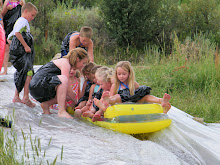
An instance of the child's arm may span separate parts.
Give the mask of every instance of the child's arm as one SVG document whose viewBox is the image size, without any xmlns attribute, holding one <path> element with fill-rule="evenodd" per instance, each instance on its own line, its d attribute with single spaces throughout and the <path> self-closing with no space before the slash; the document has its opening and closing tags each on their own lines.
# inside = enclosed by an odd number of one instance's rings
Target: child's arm
<svg viewBox="0 0 220 165">
<path fill-rule="evenodd" d="M 7 9 L 7 4 L 9 0 L 6 0 L 3 5 L 3 8 L 1 13 L 3 17 L 4 17 L 8 10 Z"/>
<path fill-rule="evenodd" d="M 91 39 L 90 42 L 88 46 L 88 54 L 90 61 L 90 62 L 94 62 L 93 48 L 93 43 Z"/>
<path fill-rule="evenodd" d="M 83 84 L 83 86 L 80 98 L 84 96 L 85 91 L 87 83 L 87 80 L 85 80 Z"/>
<path fill-rule="evenodd" d="M 110 96 L 112 96 L 116 94 L 114 91 L 115 91 L 115 84 L 112 84 L 110 91 Z"/>
<path fill-rule="evenodd" d="M 3 18 L 0 12 L 0 23 L 4 29 L 3 21 Z"/>
<path fill-rule="evenodd" d="M 90 89 L 89 93 L 89 97 L 88 100 L 94 99 L 92 97 L 92 96 L 94 92 L 94 87 L 95 89 L 96 84 L 93 84 Z"/>
<path fill-rule="evenodd" d="M 27 44 L 22 36 L 20 32 L 16 32 L 15 34 L 19 41 L 20 41 L 24 48 L 26 53 L 31 53 L 31 49 Z"/>
<path fill-rule="evenodd" d="M 135 88 L 136 90 L 139 86 L 140 85 L 136 82 L 134 82 Z"/>
<path fill-rule="evenodd" d="M 69 45 L 69 51 L 76 48 L 77 44 L 76 46 L 76 40 L 78 36 L 73 36 L 70 38 Z"/>
</svg>

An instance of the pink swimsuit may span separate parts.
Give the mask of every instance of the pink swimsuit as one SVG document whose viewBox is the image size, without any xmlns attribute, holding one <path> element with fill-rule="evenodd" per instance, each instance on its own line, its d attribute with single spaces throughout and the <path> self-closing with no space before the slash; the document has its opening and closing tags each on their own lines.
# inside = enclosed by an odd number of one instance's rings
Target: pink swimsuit
<svg viewBox="0 0 220 165">
<path fill-rule="evenodd" d="M 20 4 L 20 0 L 16 2 L 11 2 L 10 0 L 7 4 L 7 6 L 10 5 L 12 5 L 13 9 L 14 8 L 18 5 Z"/>
</svg>

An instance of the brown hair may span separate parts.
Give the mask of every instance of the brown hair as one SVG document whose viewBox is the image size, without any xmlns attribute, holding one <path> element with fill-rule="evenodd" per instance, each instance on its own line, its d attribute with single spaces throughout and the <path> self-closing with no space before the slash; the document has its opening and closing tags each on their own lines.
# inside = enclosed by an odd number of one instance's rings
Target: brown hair
<svg viewBox="0 0 220 165">
<path fill-rule="evenodd" d="M 87 71 L 88 72 L 90 73 L 91 69 L 95 66 L 97 65 L 93 62 L 89 62 L 82 70 L 83 75 L 85 75 Z"/>
<path fill-rule="evenodd" d="M 62 58 L 66 58 L 68 59 L 70 64 L 75 67 L 76 67 L 77 59 L 78 57 L 80 61 L 81 60 L 85 58 L 89 59 L 88 58 L 88 56 L 87 51 L 82 48 L 76 48 L 74 49 L 73 49 L 65 56 Z"/>
<path fill-rule="evenodd" d="M 98 68 L 103 67 L 101 65 L 97 65 L 95 66 L 91 69 L 90 74 L 95 74 Z"/>
<path fill-rule="evenodd" d="M 26 10 L 29 12 L 31 12 L 33 9 L 37 11 L 38 13 L 38 11 L 37 7 L 30 2 L 25 3 L 22 7 L 21 12 L 22 13 L 23 13 L 25 9 Z"/>
<path fill-rule="evenodd" d="M 93 32 L 92 28 L 87 26 L 83 26 L 80 31 L 80 36 L 82 37 L 86 37 L 91 39 L 92 37 Z"/>
</svg>

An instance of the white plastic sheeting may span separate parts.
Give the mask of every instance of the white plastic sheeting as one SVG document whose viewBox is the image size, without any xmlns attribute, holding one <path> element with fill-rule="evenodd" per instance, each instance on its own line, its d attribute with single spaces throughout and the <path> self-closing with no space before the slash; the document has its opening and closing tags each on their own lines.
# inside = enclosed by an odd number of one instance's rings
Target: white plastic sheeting
<svg viewBox="0 0 220 165">
<path fill-rule="evenodd" d="M 13 110 L 15 113 L 15 118 L 13 118 L 14 128 L 17 134 L 17 143 L 22 148 L 17 157 L 20 161 L 24 151 L 28 152 L 31 156 L 25 160 L 32 164 L 36 153 L 32 155 L 33 151 L 32 149 L 33 143 L 37 141 L 37 145 L 39 156 L 34 161 L 52 162 L 57 157 L 57 164 L 99 164 L 136 165 L 176 165 L 180 164 L 201 165 L 220 165 L 220 124 L 201 124 L 195 121 L 192 116 L 174 107 L 167 113 L 172 120 L 172 123 L 170 127 L 159 132 L 153 133 L 149 135 L 137 135 L 135 137 L 105 129 L 77 119 L 66 119 L 57 117 L 57 111 L 53 111 L 53 115 L 41 115 L 42 111 L 39 104 L 34 108 L 30 108 L 22 104 L 17 103 L 13 105 L 12 100 L 15 88 L 13 80 L 14 67 L 8 69 L 8 75 L 0 76 L 0 84 L 0 116 L 13 116 Z M 27 136 L 29 140 L 24 140 L 22 132 Z M 35 66 L 36 70 L 40 66 Z M 25 149 L 22 147 L 25 143 Z M 38 144 L 40 140 L 40 148 Z M 10 129 L 5 128 L 6 131 Z M 32 146 L 30 138 L 32 140 Z"/>
</svg>

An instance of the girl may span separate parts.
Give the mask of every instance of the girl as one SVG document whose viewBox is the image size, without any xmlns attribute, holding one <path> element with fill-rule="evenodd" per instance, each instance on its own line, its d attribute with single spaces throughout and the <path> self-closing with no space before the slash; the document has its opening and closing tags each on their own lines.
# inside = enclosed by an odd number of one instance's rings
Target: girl
<svg viewBox="0 0 220 165">
<path fill-rule="evenodd" d="M 112 86 L 110 92 L 107 92 L 103 93 L 103 100 L 94 99 L 95 104 L 103 111 L 105 111 L 108 106 L 116 103 L 127 102 L 127 101 L 132 102 L 141 102 L 139 103 L 145 102 L 156 103 L 161 104 L 164 110 L 164 113 L 167 113 L 171 107 L 169 101 L 171 97 L 170 95 L 165 93 L 163 97 L 164 98 L 160 98 L 150 95 L 150 92 L 151 88 L 146 86 L 139 86 L 139 84 L 135 81 L 135 77 L 133 69 L 129 61 L 121 61 L 117 63 L 115 70 L 114 79 L 115 81 Z"/>
<path fill-rule="evenodd" d="M 88 61 L 88 57 L 87 53 L 84 49 L 80 48 L 78 48 L 71 50 L 68 54 L 68 55 L 63 58 L 55 60 L 44 65 L 39 69 L 38 70 L 31 80 L 29 88 L 30 88 L 30 93 L 35 99 L 41 103 L 41 105 L 44 114 L 50 114 L 50 113 L 49 109 L 50 105 L 58 103 L 58 116 L 60 117 L 73 118 L 66 111 L 65 105 L 65 101 L 69 100 L 73 100 L 75 99 L 68 89 L 68 85 L 69 73 L 72 65 L 75 69 L 81 69 L 85 66 Z"/>
<path fill-rule="evenodd" d="M 112 84 L 112 70 L 110 68 L 106 67 L 100 67 L 102 68 L 98 68 L 95 74 L 95 76 L 97 79 L 98 84 L 99 84 L 101 89 L 95 94 L 94 99 L 94 100 L 97 99 L 105 98 L 105 96 L 101 96 L 105 93 L 110 91 Z M 89 110 L 83 113 L 83 117 L 88 117 L 92 118 L 92 121 L 96 121 L 100 119 L 100 118 L 103 113 L 103 109 L 99 109 L 96 105 L 96 104 L 93 103 Z"/>
<path fill-rule="evenodd" d="M 88 100 L 89 96 L 89 92 L 91 87 L 93 83 L 91 78 L 90 73 L 91 70 L 96 64 L 92 62 L 88 63 L 82 70 L 82 72 L 84 76 L 85 80 L 83 84 L 82 92 L 81 93 L 80 98 L 76 106 L 77 106 L 76 109 L 80 109 L 85 106 Z"/>
<path fill-rule="evenodd" d="M 79 98 L 80 92 L 80 81 L 79 76 L 80 78 L 80 72 L 76 69 L 73 67 L 71 67 L 69 75 L 68 88 L 68 92 L 66 92 L 72 94 L 72 98 L 76 98 L 73 100 L 66 101 L 66 108 L 70 107 L 71 108 L 75 106 Z M 50 109 L 54 109 L 58 110 L 58 104 L 54 104 L 50 106 Z"/>
</svg>

